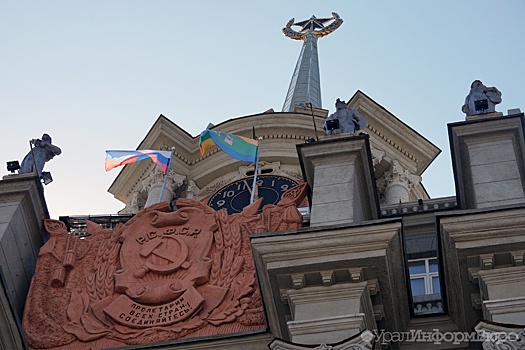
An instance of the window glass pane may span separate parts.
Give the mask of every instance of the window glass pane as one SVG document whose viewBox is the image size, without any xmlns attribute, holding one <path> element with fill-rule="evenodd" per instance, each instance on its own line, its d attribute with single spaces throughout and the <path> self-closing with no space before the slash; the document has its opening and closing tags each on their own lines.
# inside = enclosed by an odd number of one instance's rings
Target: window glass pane
<svg viewBox="0 0 525 350">
<path fill-rule="evenodd" d="M 432 283 L 433 293 L 435 294 L 440 293 L 440 286 L 439 277 L 437 276 L 433 277 L 432 278 Z"/>
<path fill-rule="evenodd" d="M 425 285 L 424 278 L 417 278 L 409 280 L 411 281 L 412 294 L 413 296 L 424 295 L 425 295 Z"/>
<path fill-rule="evenodd" d="M 418 261 L 409 261 L 408 264 L 409 268 L 409 272 L 411 275 L 414 274 L 426 273 L 425 266 L 425 260 L 420 260 Z"/>
<path fill-rule="evenodd" d="M 429 259 L 429 272 L 438 272 L 438 266 L 437 259 Z"/>
</svg>

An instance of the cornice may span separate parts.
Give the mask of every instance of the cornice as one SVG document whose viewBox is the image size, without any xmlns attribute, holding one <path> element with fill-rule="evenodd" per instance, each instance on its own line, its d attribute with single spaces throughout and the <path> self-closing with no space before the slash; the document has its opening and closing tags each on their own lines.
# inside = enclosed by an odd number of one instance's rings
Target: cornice
<svg viewBox="0 0 525 350">
<path fill-rule="evenodd" d="M 519 246 L 525 245 L 525 237 L 523 234 L 523 228 L 525 225 L 525 208 L 512 209 L 493 211 L 488 211 L 469 214 L 450 216 L 440 218 L 440 225 L 443 233 L 453 241 L 458 249 L 473 247 L 482 247 L 486 250 L 495 250 L 490 246 L 497 246 L 505 244 L 515 245 L 515 249 L 519 249 Z"/>
<path fill-rule="evenodd" d="M 367 259 L 376 256 L 384 255 L 384 251 L 392 243 L 392 239 L 397 235 L 401 227 L 399 222 L 365 226 L 334 228 L 312 231 L 305 229 L 294 232 L 290 231 L 286 234 L 269 237 L 259 237 L 255 235 L 250 238 L 255 251 L 265 262 L 268 268 L 284 268 L 296 266 L 301 270 L 301 266 L 305 267 L 313 263 L 315 258 L 325 262 L 358 259 Z"/>
<path fill-rule="evenodd" d="M 372 126 L 369 126 L 368 129 L 369 130 L 388 144 L 399 151 L 402 154 L 417 164 L 419 163 L 419 160 L 415 156 L 398 144 L 397 144 L 376 128 Z"/>
</svg>

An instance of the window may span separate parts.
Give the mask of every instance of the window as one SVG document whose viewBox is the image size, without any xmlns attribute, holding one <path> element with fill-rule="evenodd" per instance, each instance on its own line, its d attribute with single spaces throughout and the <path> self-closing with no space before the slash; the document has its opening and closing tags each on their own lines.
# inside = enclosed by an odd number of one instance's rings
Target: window
<svg viewBox="0 0 525 350">
<path fill-rule="evenodd" d="M 409 271 L 412 293 L 413 296 L 434 294 L 440 293 L 440 288 L 437 258 L 427 258 L 423 259 L 408 260 Z"/>
<path fill-rule="evenodd" d="M 412 295 L 413 306 L 415 315 L 439 313 L 443 313 L 443 305 L 441 297 L 441 289 L 440 284 L 438 262 L 436 257 L 428 258 L 408 260 L 408 268 L 410 276 L 410 284 Z"/>
</svg>

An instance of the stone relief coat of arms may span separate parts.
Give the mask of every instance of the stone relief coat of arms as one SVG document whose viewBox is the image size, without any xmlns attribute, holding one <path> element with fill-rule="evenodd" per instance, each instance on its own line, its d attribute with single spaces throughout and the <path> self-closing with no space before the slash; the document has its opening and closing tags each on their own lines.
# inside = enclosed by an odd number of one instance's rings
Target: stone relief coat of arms
<svg viewBox="0 0 525 350">
<path fill-rule="evenodd" d="M 36 269 L 26 303 L 23 325 L 29 347 L 33 349 L 105 348 L 139 344 L 170 342 L 182 339 L 266 330 L 265 317 L 248 235 L 264 232 L 301 228 L 302 218 L 296 207 L 305 197 L 306 187 L 304 183 L 286 192 L 278 204 L 264 206 L 262 213 L 257 214 L 260 200 L 245 208 L 242 213 L 229 216 L 225 210 L 216 211 L 200 202 L 189 199 L 177 199 L 177 211 L 172 211 L 166 202 L 147 207 L 124 224 L 118 224 L 111 232 L 92 222 L 86 221 L 89 236 L 81 237 L 70 234 L 62 221 L 45 220 L 45 226 L 50 238 L 40 251 Z"/>
</svg>

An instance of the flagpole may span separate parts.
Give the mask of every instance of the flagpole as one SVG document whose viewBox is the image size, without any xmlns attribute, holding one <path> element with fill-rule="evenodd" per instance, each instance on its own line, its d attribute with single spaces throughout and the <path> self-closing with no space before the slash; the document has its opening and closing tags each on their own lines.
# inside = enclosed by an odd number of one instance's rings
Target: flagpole
<svg viewBox="0 0 525 350">
<path fill-rule="evenodd" d="M 252 190 L 251 195 L 250 204 L 254 202 L 254 200 L 256 185 L 258 172 L 259 154 L 260 144 L 260 140 L 259 143 L 257 147 L 257 150 L 255 164 L 255 170 L 253 182 L 252 186 Z"/>
<path fill-rule="evenodd" d="M 168 167 L 164 175 L 164 179 L 162 188 L 160 193 L 159 204 L 162 200 L 163 196 L 167 181 L 167 175 L 169 171 L 169 169 L 171 165 L 171 159 L 174 153 L 174 147 L 171 148 L 170 161 Z"/>
</svg>

